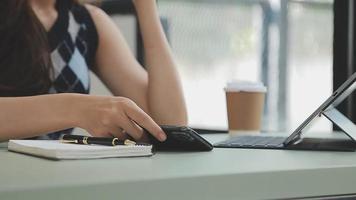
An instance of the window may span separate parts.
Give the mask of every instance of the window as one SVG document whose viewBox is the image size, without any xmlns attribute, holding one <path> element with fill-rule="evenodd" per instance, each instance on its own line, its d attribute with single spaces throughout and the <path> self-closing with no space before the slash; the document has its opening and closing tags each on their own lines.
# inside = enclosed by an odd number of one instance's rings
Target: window
<svg viewBox="0 0 356 200">
<path fill-rule="evenodd" d="M 279 131 L 292 130 L 312 112 L 332 91 L 332 50 L 333 16 L 332 1 L 257 0 L 253 1 L 247 0 L 189 0 L 158 0 L 159 10 L 162 18 L 166 20 L 168 25 L 167 33 L 178 64 L 187 101 L 191 127 L 226 129 L 227 123 L 224 87 L 227 80 L 236 79 L 255 81 L 263 81 L 269 88 L 267 97 L 263 129 L 267 131 Z M 330 130 L 331 126 L 324 121 L 313 126 L 319 131 Z"/>
<path fill-rule="evenodd" d="M 289 71 L 287 76 L 289 80 L 288 93 L 288 115 L 290 120 L 288 123 L 290 128 L 296 127 L 300 123 L 325 100 L 332 92 L 332 71 L 333 27 L 333 8 L 331 2 L 290 1 L 288 9 L 289 18 L 288 49 L 288 63 Z M 322 131 L 325 130 L 331 130 L 331 125 L 328 120 L 321 118 L 318 123 L 313 126 L 314 130 Z"/>
<path fill-rule="evenodd" d="M 225 128 L 227 119 L 225 108 L 225 98 L 223 88 L 227 79 L 238 78 L 252 80 L 254 81 L 259 80 L 258 72 L 259 68 L 259 36 L 261 24 L 261 12 L 258 5 L 226 1 L 159 1 L 159 5 L 160 13 L 163 18 L 167 18 L 169 25 L 169 39 L 179 65 L 179 70 L 183 80 L 183 84 L 188 106 L 190 122 L 193 126 L 206 127 Z"/>
</svg>

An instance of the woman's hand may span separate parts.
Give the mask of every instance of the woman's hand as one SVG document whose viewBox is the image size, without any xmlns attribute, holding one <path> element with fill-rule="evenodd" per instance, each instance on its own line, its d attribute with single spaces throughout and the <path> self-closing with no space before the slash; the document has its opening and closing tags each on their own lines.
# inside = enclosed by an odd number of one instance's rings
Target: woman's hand
<svg viewBox="0 0 356 200">
<path fill-rule="evenodd" d="M 121 139 L 126 139 L 129 135 L 137 141 L 146 141 L 147 137 L 142 128 L 146 129 L 150 133 L 156 138 L 161 141 L 165 141 L 166 136 L 162 129 L 153 121 L 153 119 L 131 100 L 127 98 L 121 97 L 98 96 L 82 95 L 78 95 L 77 101 L 79 100 L 77 119 L 77 126 L 86 130 L 93 136 L 106 137 L 117 137 Z"/>
</svg>

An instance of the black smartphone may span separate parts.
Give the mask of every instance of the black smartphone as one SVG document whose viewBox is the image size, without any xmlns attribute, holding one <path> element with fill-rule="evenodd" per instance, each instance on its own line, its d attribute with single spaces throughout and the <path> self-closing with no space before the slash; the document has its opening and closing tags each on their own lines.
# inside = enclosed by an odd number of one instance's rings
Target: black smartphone
<svg viewBox="0 0 356 200">
<path fill-rule="evenodd" d="M 155 138 L 150 134 L 148 134 L 151 142 L 156 150 L 161 151 L 210 151 L 213 149 L 213 145 L 203 138 L 195 131 L 191 128 L 186 126 L 174 126 L 162 125 L 161 128 L 167 134 L 167 139 L 163 142 L 161 142 Z"/>
</svg>

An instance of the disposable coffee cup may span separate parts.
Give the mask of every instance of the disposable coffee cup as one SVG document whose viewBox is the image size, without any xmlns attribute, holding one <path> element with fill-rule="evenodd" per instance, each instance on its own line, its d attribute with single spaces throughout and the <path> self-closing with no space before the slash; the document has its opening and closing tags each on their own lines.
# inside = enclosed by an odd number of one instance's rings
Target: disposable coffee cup
<svg viewBox="0 0 356 200">
<path fill-rule="evenodd" d="M 224 89 L 226 94 L 226 103 L 227 107 L 228 123 L 229 133 L 234 134 L 244 133 L 247 134 L 255 133 L 259 133 L 261 129 L 261 122 L 264 106 L 265 93 L 267 92 L 267 88 L 263 84 L 258 82 L 234 81 L 229 81 Z"/>
</svg>

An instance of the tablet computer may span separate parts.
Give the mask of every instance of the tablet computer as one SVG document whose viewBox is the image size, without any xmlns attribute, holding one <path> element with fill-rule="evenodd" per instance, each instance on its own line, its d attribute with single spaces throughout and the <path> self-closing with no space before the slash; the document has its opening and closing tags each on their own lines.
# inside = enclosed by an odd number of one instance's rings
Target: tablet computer
<svg viewBox="0 0 356 200">
<path fill-rule="evenodd" d="M 290 149 L 313 150 L 349 151 L 356 151 L 356 129 L 355 124 L 337 110 L 336 107 L 338 105 L 354 91 L 356 87 L 356 72 L 351 77 L 344 82 L 338 89 L 334 91 L 332 95 L 326 100 L 307 118 L 287 137 L 278 137 L 257 135 L 255 136 L 237 136 L 221 142 L 214 144 L 215 147 L 219 148 L 247 148 L 270 149 Z M 319 138 L 303 138 L 302 135 L 314 119 L 323 115 L 326 117 L 340 128 L 350 139 L 347 140 L 343 139 Z"/>
</svg>

